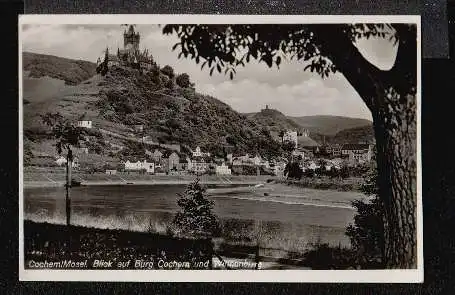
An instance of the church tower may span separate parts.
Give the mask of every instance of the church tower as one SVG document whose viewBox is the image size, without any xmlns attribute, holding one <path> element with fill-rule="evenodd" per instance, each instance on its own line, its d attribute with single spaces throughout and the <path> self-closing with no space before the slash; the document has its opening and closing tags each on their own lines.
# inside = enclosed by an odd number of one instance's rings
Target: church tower
<svg viewBox="0 0 455 295">
<path fill-rule="evenodd" d="M 125 30 L 124 35 L 124 50 L 130 54 L 131 54 L 138 51 L 139 49 L 140 36 L 138 32 L 137 34 L 134 29 L 134 25 L 129 25 L 128 30 Z"/>
</svg>

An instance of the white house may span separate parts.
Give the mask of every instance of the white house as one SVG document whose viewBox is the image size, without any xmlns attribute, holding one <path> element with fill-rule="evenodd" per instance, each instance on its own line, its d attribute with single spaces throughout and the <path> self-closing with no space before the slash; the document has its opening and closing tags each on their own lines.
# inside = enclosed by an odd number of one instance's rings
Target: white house
<svg viewBox="0 0 455 295">
<path fill-rule="evenodd" d="M 91 129 L 92 127 L 92 121 L 88 120 L 81 120 L 77 122 L 77 126 L 83 128 Z"/>
<path fill-rule="evenodd" d="M 270 164 L 268 160 L 261 160 L 260 165 L 261 166 L 267 169 L 270 169 Z"/>
<path fill-rule="evenodd" d="M 282 176 L 284 172 L 286 165 L 286 163 L 282 162 L 277 162 L 279 163 L 275 163 L 275 165 L 273 169 L 275 175 L 280 176 Z"/>
<path fill-rule="evenodd" d="M 155 167 L 154 163 L 152 163 L 144 161 L 143 164 L 143 169 L 145 169 L 147 173 L 154 173 L 155 171 Z"/>
<path fill-rule="evenodd" d="M 198 146 L 193 153 L 193 157 L 201 157 L 202 155 L 202 153 L 200 147 Z"/>
<path fill-rule="evenodd" d="M 146 170 L 147 173 L 154 173 L 155 169 L 155 167 L 154 163 L 150 163 L 145 160 L 143 162 L 139 161 L 135 162 L 130 162 L 129 160 L 124 163 L 125 167 L 125 170 L 130 171 L 135 171 Z"/>
<path fill-rule="evenodd" d="M 257 155 L 254 157 L 249 159 L 254 165 L 259 166 L 261 163 L 261 157 Z"/>
<path fill-rule="evenodd" d="M 111 169 L 107 169 L 105 173 L 108 175 L 113 175 L 117 174 L 117 170 Z"/>
<path fill-rule="evenodd" d="M 67 161 L 65 157 L 61 156 L 54 162 L 59 166 L 61 166 L 66 165 Z M 77 157 L 75 157 L 72 162 L 71 164 L 72 168 L 78 168 L 80 165 Z"/>
<path fill-rule="evenodd" d="M 311 161 L 308 166 L 308 169 L 313 170 L 315 170 L 321 167 L 318 165 L 313 161 Z"/>
<path fill-rule="evenodd" d="M 226 167 L 225 163 L 220 164 L 222 165 L 217 165 L 216 168 L 216 174 L 219 175 L 231 175 L 231 170 L 227 165 Z"/>
<path fill-rule="evenodd" d="M 63 156 L 59 157 L 55 162 L 58 166 L 61 166 L 67 163 L 66 157 L 65 159 Z"/>
<path fill-rule="evenodd" d="M 194 156 L 192 157 L 201 157 L 206 156 L 210 157 L 210 153 L 203 153 L 198 145 L 195 150 L 192 155 Z"/>
</svg>

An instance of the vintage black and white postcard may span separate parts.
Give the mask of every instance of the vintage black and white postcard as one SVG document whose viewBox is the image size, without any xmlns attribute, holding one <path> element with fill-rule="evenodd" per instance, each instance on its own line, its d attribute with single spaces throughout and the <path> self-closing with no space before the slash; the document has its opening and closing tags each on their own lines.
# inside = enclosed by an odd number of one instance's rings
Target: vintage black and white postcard
<svg viewBox="0 0 455 295">
<path fill-rule="evenodd" d="M 423 282 L 423 254 L 420 139 L 420 74 L 421 38 L 419 16 L 328 16 L 300 15 L 288 16 L 166 15 L 22 15 L 19 19 L 20 201 L 20 280 L 69 281 L 331 282 Z"/>
</svg>

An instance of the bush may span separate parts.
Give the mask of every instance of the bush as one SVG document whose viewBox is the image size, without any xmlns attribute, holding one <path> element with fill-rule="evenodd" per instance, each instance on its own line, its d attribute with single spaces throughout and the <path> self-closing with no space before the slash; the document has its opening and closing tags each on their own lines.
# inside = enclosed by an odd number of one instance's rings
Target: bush
<svg viewBox="0 0 455 295">
<path fill-rule="evenodd" d="M 174 89 L 175 84 L 173 80 L 172 79 L 168 79 L 170 80 L 167 80 L 164 86 L 167 88 L 172 90 L 173 89 Z"/>
<path fill-rule="evenodd" d="M 191 86 L 190 78 L 188 74 L 184 73 L 181 74 L 176 77 L 176 81 L 177 85 L 183 88 L 187 88 Z"/>
<path fill-rule="evenodd" d="M 303 172 L 297 162 L 291 162 L 293 163 L 288 163 L 285 168 L 284 173 L 288 175 L 287 177 L 290 178 L 298 179 L 300 180 L 303 174 Z"/>
<path fill-rule="evenodd" d="M 212 210 L 214 203 L 206 197 L 206 189 L 201 186 L 198 179 L 197 179 L 188 185 L 184 193 L 180 195 L 180 199 L 176 202 L 182 210 L 177 213 L 173 221 L 174 231 L 179 235 L 190 236 L 194 238 L 203 238 L 217 236 L 221 235 L 221 227 L 218 219 Z"/>
<path fill-rule="evenodd" d="M 174 70 L 171 66 L 168 65 L 164 66 L 161 70 L 161 72 L 167 76 L 172 79 L 175 75 Z"/>
<path fill-rule="evenodd" d="M 361 191 L 372 198 L 368 201 L 357 200 L 353 202 L 353 206 L 357 209 L 357 213 L 354 219 L 354 223 L 349 225 L 346 230 L 346 235 L 349 236 L 353 248 L 356 252 L 357 262 L 363 268 L 379 268 L 383 267 L 382 262 L 384 243 L 383 207 L 378 195 L 377 174 L 376 167 L 372 167 L 370 171 L 365 178 L 365 182 L 361 187 Z"/>
<path fill-rule="evenodd" d="M 304 265 L 308 266 L 315 270 L 343 269 L 356 268 L 354 255 L 356 254 L 349 248 L 344 248 L 340 246 L 336 247 L 332 247 L 327 244 L 318 244 L 315 248 L 309 251 L 304 254 Z"/>
</svg>

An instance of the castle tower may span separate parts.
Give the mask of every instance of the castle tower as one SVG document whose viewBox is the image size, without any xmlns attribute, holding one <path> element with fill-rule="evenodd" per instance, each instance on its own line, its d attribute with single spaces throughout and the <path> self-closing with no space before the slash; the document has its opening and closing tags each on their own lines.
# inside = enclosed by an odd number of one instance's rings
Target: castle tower
<svg viewBox="0 0 455 295">
<path fill-rule="evenodd" d="M 125 29 L 124 36 L 124 50 L 129 53 L 132 54 L 140 49 L 139 48 L 140 37 L 139 33 L 136 33 L 134 29 L 134 25 L 129 25 L 129 27 L 127 31 Z"/>
</svg>

